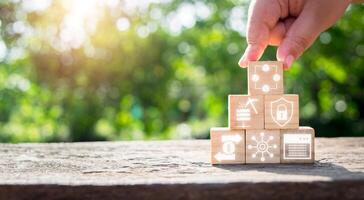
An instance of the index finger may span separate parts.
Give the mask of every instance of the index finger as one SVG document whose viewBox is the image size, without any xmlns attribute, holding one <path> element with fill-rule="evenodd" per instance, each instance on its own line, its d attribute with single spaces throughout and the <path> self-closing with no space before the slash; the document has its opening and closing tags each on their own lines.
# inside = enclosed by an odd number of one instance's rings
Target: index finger
<svg viewBox="0 0 364 200">
<path fill-rule="evenodd" d="M 282 14 L 281 7 L 278 0 L 253 0 L 249 7 L 247 27 L 247 37 L 246 37 L 248 45 L 242 57 L 239 62 L 240 67 L 245 67 L 249 61 L 254 61 L 259 59 L 263 53 L 269 42 L 270 36 L 270 30 L 274 28 Z"/>
</svg>

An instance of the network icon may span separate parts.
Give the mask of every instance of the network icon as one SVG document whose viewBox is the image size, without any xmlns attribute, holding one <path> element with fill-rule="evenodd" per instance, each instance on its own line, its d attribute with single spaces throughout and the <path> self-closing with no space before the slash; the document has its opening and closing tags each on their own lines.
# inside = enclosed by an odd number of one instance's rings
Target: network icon
<svg viewBox="0 0 364 200">
<path fill-rule="evenodd" d="M 266 161 L 266 159 L 267 157 L 272 158 L 274 157 L 273 149 L 277 149 L 279 145 L 272 143 L 274 140 L 274 136 L 270 135 L 270 136 L 264 134 L 266 133 L 262 132 L 261 131 L 260 136 L 257 140 L 256 136 L 251 136 L 251 140 L 255 142 L 255 144 L 253 145 L 248 144 L 248 149 L 252 149 L 256 150 L 251 155 L 251 156 L 253 159 L 258 157 L 262 162 Z"/>
</svg>

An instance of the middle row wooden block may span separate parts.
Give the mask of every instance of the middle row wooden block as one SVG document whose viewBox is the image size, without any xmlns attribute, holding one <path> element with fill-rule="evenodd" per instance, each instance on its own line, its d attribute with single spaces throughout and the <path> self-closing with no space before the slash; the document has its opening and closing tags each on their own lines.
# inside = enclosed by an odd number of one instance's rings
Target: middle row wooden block
<svg viewBox="0 0 364 200">
<path fill-rule="evenodd" d="M 246 95 L 229 95 L 229 127 L 232 129 L 293 129 L 299 127 L 299 100 L 298 95 L 293 95 L 290 94 L 286 95 L 258 95 L 254 96 Z"/>
</svg>

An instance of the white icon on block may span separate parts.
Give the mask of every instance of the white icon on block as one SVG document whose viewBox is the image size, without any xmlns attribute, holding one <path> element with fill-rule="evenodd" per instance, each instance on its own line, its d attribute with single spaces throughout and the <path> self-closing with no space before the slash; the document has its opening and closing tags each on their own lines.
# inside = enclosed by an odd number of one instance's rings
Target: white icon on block
<svg viewBox="0 0 364 200">
<path fill-rule="evenodd" d="M 270 113 L 273 121 L 278 125 L 282 127 L 284 126 L 292 120 L 293 114 L 294 108 L 293 110 L 294 102 L 292 101 L 290 101 L 283 97 L 271 102 L 271 108 Z"/>
<path fill-rule="evenodd" d="M 248 145 L 248 149 L 255 149 L 255 152 L 250 156 L 253 158 L 260 157 L 260 161 L 263 162 L 266 160 L 266 156 L 273 158 L 274 156 L 275 155 L 271 152 L 272 150 L 277 148 L 278 147 L 277 144 L 272 144 L 273 139 L 274 141 L 274 136 L 266 136 L 264 132 L 261 132 L 260 134 L 260 138 L 258 139 L 254 136 L 251 137 L 251 138 L 255 143 L 255 145 Z"/>
<path fill-rule="evenodd" d="M 254 88 L 262 91 L 265 93 L 267 93 L 272 90 L 278 89 L 278 83 L 281 79 L 281 77 L 278 73 L 278 66 L 276 65 L 271 65 L 266 64 L 262 65 L 258 65 L 254 66 L 254 72 L 251 77 L 251 79 L 254 83 Z M 259 84 L 260 77 L 258 73 L 256 72 L 258 71 L 257 68 L 261 68 L 260 71 L 262 71 L 264 73 L 272 73 L 271 70 L 275 72 L 274 73 L 272 76 L 273 83 L 269 84 L 265 83 Z"/>
<path fill-rule="evenodd" d="M 218 152 L 215 156 L 216 160 L 220 161 L 227 160 L 235 160 L 236 155 L 235 157 L 236 144 L 241 143 L 239 142 L 243 139 L 242 138 L 240 135 L 236 134 L 237 135 L 223 135 L 221 136 L 222 146 L 222 152 Z"/>
<path fill-rule="evenodd" d="M 311 159 L 312 147 L 312 138 L 311 134 L 284 134 L 283 137 L 283 158 L 287 160 L 294 159 Z"/>
<path fill-rule="evenodd" d="M 236 121 L 238 121 L 242 122 L 242 125 L 241 125 L 243 128 L 248 127 L 250 126 L 244 123 L 251 120 L 251 109 L 253 110 L 255 114 L 258 114 L 257 110 L 254 103 L 258 101 L 258 99 L 253 99 L 249 97 L 246 103 L 244 104 L 239 103 L 239 107 L 236 110 Z"/>
<path fill-rule="evenodd" d="M 277 107 L 276 113 L 276 117 L 277 121 L 287 121 L 288 117 L 288 113 L 287 108 L 285 104 L 279 104 Z"/>
</svg>

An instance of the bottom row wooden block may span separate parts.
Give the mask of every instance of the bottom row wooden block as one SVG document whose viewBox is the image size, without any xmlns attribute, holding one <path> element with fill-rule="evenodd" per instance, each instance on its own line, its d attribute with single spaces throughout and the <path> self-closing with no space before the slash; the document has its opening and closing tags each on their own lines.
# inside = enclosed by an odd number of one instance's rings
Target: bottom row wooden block
<svg viewBox="0 0 364 200">
<path fill-rule="evenodd" d="M 299 129 L 273 130 L 235 130 L 227 128 L 211 128 L 210 132 L 211 142 L 211 164 L 233 164 L 256 163 L 314 163 L 314 140 L 315 136 L 314 129 L 310 127 L 299 127 Z"/>
</svg>

